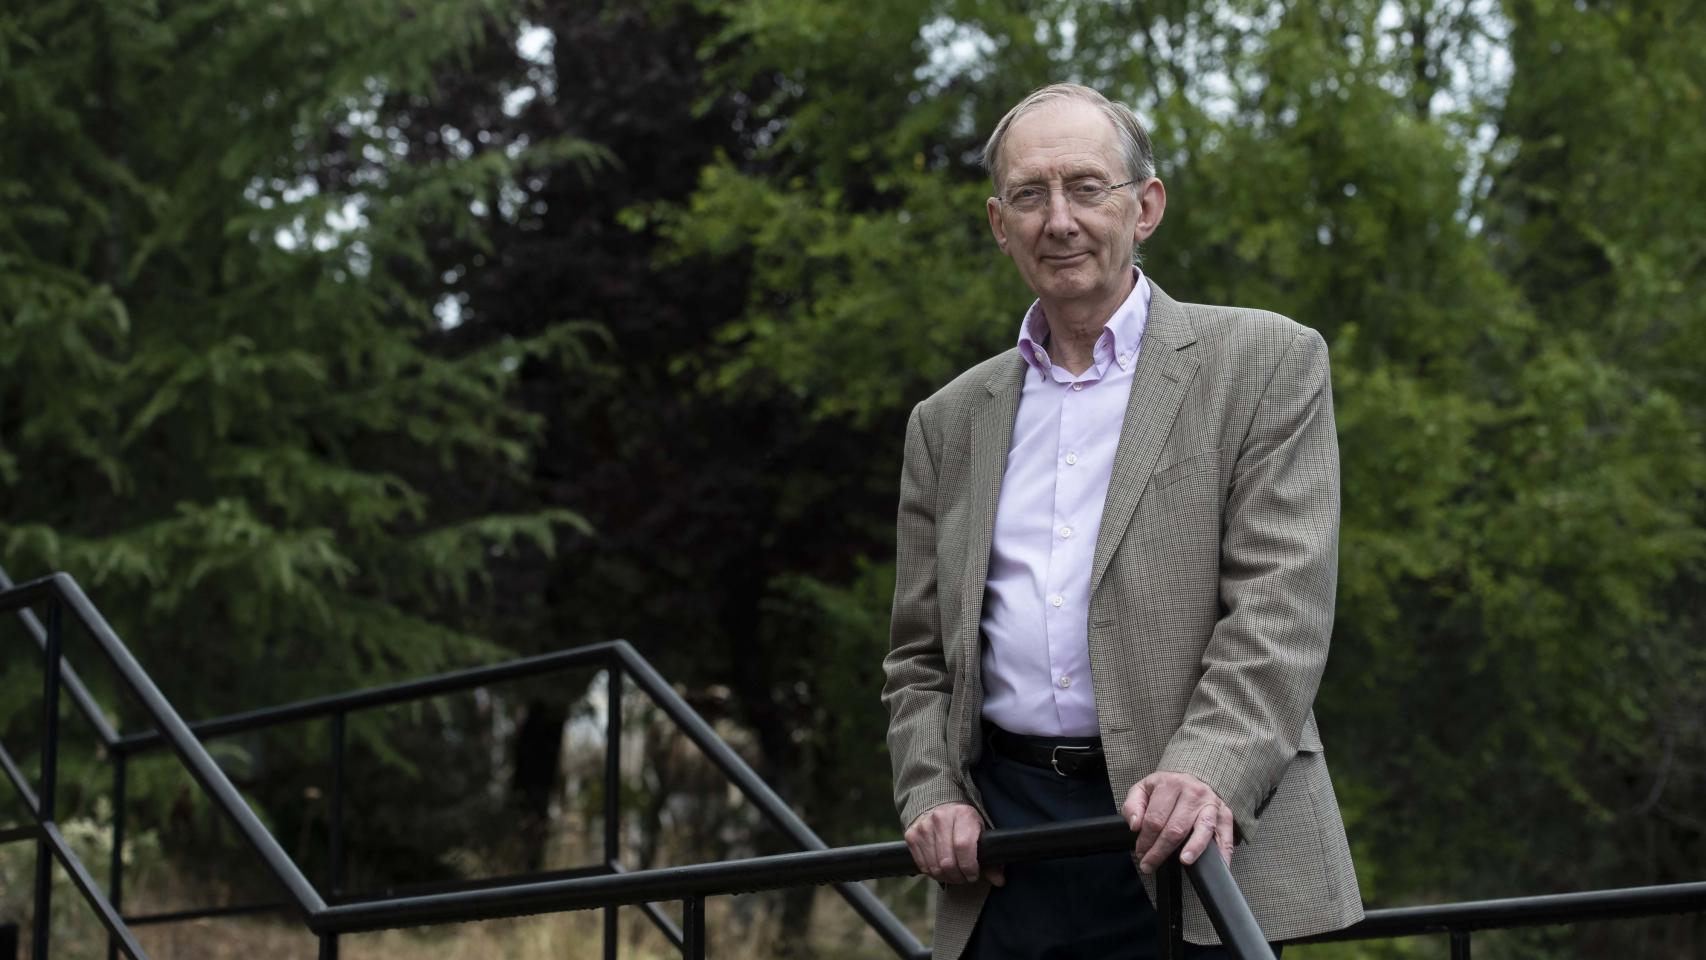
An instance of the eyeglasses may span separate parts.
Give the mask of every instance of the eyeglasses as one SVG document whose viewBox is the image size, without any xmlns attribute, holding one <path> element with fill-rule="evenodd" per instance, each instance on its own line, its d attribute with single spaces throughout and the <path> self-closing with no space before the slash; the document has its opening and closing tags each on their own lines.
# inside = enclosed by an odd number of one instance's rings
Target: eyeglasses
<svg viewBox="0 0 1706 960">
<path fill-rule="evenodd" d="M 1087 178 L 1072 181 L 1064 186 L 1064 193 L 1071 206 L 1081 210 L 1092 209 L 1107 201 L 1114 191 L 1138 183 L 1137 178 L 1109 186 L 1096 179 Z M 1003 205 L 1016 213 L 1027 214 L 1038 212 L 1048 205 L 1051 189 L 1041 184 L 1028 184 L 1016 188 L 1008 195 L 998 198 Z"/>
</svg>

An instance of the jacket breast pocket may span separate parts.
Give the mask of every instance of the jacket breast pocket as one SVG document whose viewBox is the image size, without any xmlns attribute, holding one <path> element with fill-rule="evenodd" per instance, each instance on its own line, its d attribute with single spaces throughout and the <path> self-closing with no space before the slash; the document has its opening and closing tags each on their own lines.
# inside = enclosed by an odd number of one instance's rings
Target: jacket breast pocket
<svg viewBox="0 0 1706 960">
<path fill-rule="evenodd" d="M 1197 473 L 1212 469 L 1218 472 L 1218 460 L 1220 448 L 1199 451 L 1160 469 L 1154 473 L 1150 482 L 1150 492 L 1159 493 L 1175 485 L 1180 481 Z"/>
<path fill-rule="evenodd" d="M 1221 511 L 1224 492 L 1220 476 L 1220 449 L 1201 450 L 1154 473 L 1140 498 L 1134 523 L 1136 535 L 1141 537 L 1164 536 L 1174 547 L 1205 556 L 1218 556 Z"/>
</svg>

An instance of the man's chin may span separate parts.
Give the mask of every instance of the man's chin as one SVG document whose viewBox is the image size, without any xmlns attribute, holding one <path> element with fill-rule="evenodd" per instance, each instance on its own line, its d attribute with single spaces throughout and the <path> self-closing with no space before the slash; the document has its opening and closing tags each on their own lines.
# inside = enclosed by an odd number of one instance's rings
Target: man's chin
<svg viewBox="0 0 1706 960">
<path fill-rule="evenodd" d="M 1082 269 L 1067 271 L 1058 271 L 1045 275 L 1037 286 L 1037 290 L 1039 297 L 1061 301 L 1069 301 L 1082 299 L 1095 293 L 1098 287 L 1097 278 L 1089 270 Z"/>
</svg>

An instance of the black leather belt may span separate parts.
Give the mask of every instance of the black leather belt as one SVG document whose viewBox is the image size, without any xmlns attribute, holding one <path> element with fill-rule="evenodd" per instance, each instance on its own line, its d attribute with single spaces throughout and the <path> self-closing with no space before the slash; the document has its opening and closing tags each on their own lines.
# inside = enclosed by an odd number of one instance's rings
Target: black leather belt
<svg viewBox="0 0 1706 960">
<path fill-rule="evenodd" d="M 992 724 L 985 723 L 986 740 L 994 751 L 1016 762 L 1051 770 L 1061 777 L 1075 779 L 1096 779 L 1105 775 L 1105 760 L 1100 737 L 1039 737 L 1012 733 Z"/>
</svg>

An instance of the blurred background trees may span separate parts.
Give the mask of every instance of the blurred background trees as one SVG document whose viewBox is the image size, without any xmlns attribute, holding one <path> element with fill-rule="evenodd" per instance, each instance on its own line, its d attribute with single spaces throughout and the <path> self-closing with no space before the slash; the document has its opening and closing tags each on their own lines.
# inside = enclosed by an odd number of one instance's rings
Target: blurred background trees
<svg viewBox="0 0 1706 960">
<path fill-rule="evenodd" d="M 1318 709 L 1369 900 L 1377 905 L 1699 878 L 1706 855 L 1706 668 L 1697 638 L 1706 536 L 1706 280 L 1701 239 L 1706 24 L 1693 4 L 1463 0 L 1111 5 L 1068 0 L 679 0 L 365 5 L 215 2 L 145 6 L 114 1 L 39 3 L 0 18 L 0 557 L 16 577 L 62 568 L 77 574 L 189 716 L 618 636 L 631 639 L 707 713 L 749 732 L 752 761 L 833 843 L 894 836 L 877 692 L 892 579 L 892 514 L 903 417 L 963 367 L 1009 344 L 1030 296 L 987 238 L 976 152 L 1001 113 L 1035 85 L 1073 78 L 1132 104 L 1152 127 L 1171 204 L 1143 265 L 1176 298 L 1273 308 L 1322 330 L 1333 352 L 1345 495 L 1339 622 Z M 513 699 L 508 790 L 524 821 L 547 815 L 552 794 L 524 773 L 556 757 L 572 697 L 547 688 Z M 1654 955 L 1697 950 L 1706 932 L 1689 918 L 1641 928 Z M 1591 929 L 1525 940 L 1535 950 L 1605 952 Z"/>
</svg>

